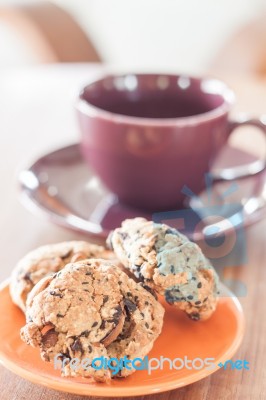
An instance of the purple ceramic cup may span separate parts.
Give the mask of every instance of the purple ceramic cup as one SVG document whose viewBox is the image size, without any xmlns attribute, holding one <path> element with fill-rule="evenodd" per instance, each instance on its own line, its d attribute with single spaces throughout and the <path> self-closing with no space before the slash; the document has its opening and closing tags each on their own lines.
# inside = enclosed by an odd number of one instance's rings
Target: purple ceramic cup
<svg viewBox="0 0 266 400">
<path fill-rule="evenodd" d="M 210 171 L 217 154 L 226 143 L 232 131 L 242 124 L 255 125 L 265 131 L 265 124 L 259 119 L 252 120 L 230 121 L 228 114 L 234 100 L 234 94 L 224 83 L 216 79 L 160 74 L 127 74 L 106 76 L 86 86 L 80 94 L 77 106 L 78 117 L 81 130 L 81 150 L 85 159 L 109 190 L 116 194 L 121 202 L 131 206 L 152 211 L 171 210 L 180 206 L 184 199 L 182 188 L 186 185 L 196 194 L 204 188 L 204 175 Z M 232 179 L 257 173 L 265 167 L 265 162 L 257 161 L 251 164 L 223 170 L 215 178 Z"/>
</svg>

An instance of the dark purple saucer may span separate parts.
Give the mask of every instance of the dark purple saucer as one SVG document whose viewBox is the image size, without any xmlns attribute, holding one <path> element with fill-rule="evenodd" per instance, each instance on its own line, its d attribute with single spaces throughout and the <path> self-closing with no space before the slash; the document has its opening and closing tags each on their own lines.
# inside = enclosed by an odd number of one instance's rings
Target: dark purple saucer
<svg viewBox="0 0 266 400">
<path fill-rule="evenodd" d="M 111 230 L 118 226 L 124 219 L 142 216 L 155 221 L 163 221 L 182 230 L 188 237 L 196 241 L 217 235 L 217 232 L 229 232 L 232 227 L 236 229 L 240 226 L 248 226 L 259 220 L 265 215 L 266 207 L 266 177 L 264 171 L 252 177 L 245 178 L 232 182 L 221 181 L 213 182 L 207 177 L 205 191 L 197 195 L 190 192 L 189 188 L 184 188 L 187 199 L 183 209 L 157 213 L 152 215 L 119 203 L 115 195 L 109 192 L 89 168 L 80 155 L 79 145 L 75 144 L 60 149 L 45 155 L 19 173 L 19 180 L 23 203 L 33 212 L 37 211 L 41 212 L 53 222 L 67 228 L 72 229 L 91 235 L 106 237 Z M 222 165 L 231 166 L 236 164 L 235 159 L 240 163 L 244 163 L 254 160 L 254 156 L 234 148 L 226 147 L 222 151 L 215 167 L 219 169 Z M 184 227 L 180 226 L 183 217 L 188 220 Z"/>
</svg>

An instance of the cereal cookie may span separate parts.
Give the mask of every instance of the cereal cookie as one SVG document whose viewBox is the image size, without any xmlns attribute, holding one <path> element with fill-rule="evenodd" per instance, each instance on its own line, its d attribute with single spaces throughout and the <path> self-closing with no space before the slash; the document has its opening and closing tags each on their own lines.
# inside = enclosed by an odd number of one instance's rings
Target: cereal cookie
<svg viewBox="0 0 266 400">
<path fill-rule="evenodd" d="M 112 375 L 112 368 L 94 369 L 91 363 L 93 359 L 102 357 L 108 360 L 113 356 L 119 360 L 125 356 L 131 360 L 137 357 L 142 358 L 149 352 L 162 329 L 164 309 L 156 299 L 138 283 L 133 280 L 110 261 L 95 259 L 91 259 L 68 264 L 63 270 L 54 275 L 43 278 L 34 288 L 28 297 L 26 314 L 27 322 L 21 331 L 21 337 L 28 344 L 40 348 L 42 358 L 46 361 L 55 362 L 55 357 L 67 358 L 67 364 L 61 365 L 63 375 L 92 377 L 97 381 L 108 381 L 112 376 L 124 377 L 134 372 L 134 368 L 130 370 L 122 367 L 116 375 Z M 70 364 L 74 357 L 81 361 L 86 361 L 86 369 L 79 364 L 78 368 L 73 369 Z"/>
<path fill-rule="evenodd" d="M 129 220 L 125 220 L 120 228 L 115 229 L 109 236 L 107 241 L 109 245 L 114 251 L 119 260 L 141 281 L 146 285 L 164 296 L 167 302 L 186 312 L 188 316 L 194 320 L 204 320 L 210 317 L 216 308 L 217 302 L 217 286 L 218 278 L 215 271 L 196 244 L 189 241 L 187 237 L 183 235 L 176 230 L 164 224 L 157 224 L 142 218 L 136 218 Z"/>
<path fill-rule="evenodd" d="M 50 274 L 57 272 L 70 262 L 74 262 L 82 259 L 95 258 L 99 257 L 106 259 L 111 259 L 115 258 L 113 252 L 106 250 L 104 247 L 82 241 L 72 241 L 55 244 L 42 246 L 30 252 L 18 263 L 11 276 L 10 291 L 13 302 L 19 306 L 24 312 L 27 296 L 37 282 L 44 277 Z"/>
</svg>

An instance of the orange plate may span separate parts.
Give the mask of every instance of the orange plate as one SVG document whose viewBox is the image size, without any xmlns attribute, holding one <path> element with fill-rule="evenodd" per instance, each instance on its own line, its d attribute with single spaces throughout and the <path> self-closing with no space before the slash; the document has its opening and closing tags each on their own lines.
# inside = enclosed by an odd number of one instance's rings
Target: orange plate
<svg viewBox="0 0 266 400">
<path fill-rule="evenodd" d="M 128 378 L 112 380 L 111 384 L 93 383 L 90 379 L 80 378 L 65 378 L 60 376 L 59 370 L 54 370 L 53 364 L 44 362 L 40 358 L 39 351 L 27 345 L 21 341 L 19 332 L 25 321 L 23 313 L 12 303 L 9 293 L 8 283 L 6 282 L 0 287 L 0 361 L 6 368 L 28 380 L 57 390 L 83 395 L 108 396 L 128 396 L 141 395 L 161 392 L 178 388 L 202 379 L 219 369 L 218 363 L 231 358 L 241 343 L 244 330 L 244 318 L 242 309 L 238 299 L 223 287 L 222 291 L 223 295 L 220 300 L 217 310 L 209 320 L 204 322 L 195 322 L 188 319 L 184 314 L 165 304 L 166 312 L 164 326 L 161 336 L 157 340 L 148 358 L 157 357 L 182 358 L 186 356 L 190 359 L 211 357 L 215 358 L 216 367 L 211 370 L 202 369 L 198 370 L 181 369 L 177 370 L 165 366 L 164 370 L 158 369 L 153 371 L 149 375 L 147 370 L 138 371 Z M 195 362 L 196 368 L 199 364 Z M 181 365 L 179 361 L 177 367 Z"/>
</svg>

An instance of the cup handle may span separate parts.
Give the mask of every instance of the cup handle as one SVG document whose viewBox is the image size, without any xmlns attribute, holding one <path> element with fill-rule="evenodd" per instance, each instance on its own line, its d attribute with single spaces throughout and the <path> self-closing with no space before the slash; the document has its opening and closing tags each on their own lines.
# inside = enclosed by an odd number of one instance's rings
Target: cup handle
<svg viewBox="0 0 266 400">
<path fill-rule="evenodd" d="M 213 179 L 218 180 L 228 180 L 226 181 L 237 179 L 254 175 L 260 172 L 265 169 L 266 165 L 266 158 L 263 160 L 256 160 L 250 163 L 243 165 L 221 169 L 222 170 L 213 171 L 212 175 Z M 262 117 L 258 118 L 250 118 L 252 119 L 246 118 L 240 118 L 233 120 L 229 121 L 229 133 L 228 138 L 236 128 L 243 126 L 253 126 L 260 129 L 264 134 L 266 140 L 266 119 Z"/>
</svg>

